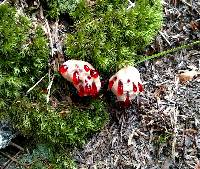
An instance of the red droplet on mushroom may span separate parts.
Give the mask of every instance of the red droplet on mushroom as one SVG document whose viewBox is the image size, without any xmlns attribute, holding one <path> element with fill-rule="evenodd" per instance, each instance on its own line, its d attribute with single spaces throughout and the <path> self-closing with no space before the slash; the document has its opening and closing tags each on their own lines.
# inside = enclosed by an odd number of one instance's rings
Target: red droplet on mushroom
<svg viewBox="0 0 200 169">
<path fill-rule="evenodd" d="M 117 79 L 117 77 L 114 77 L 113 80 L 116 81 Z"/>
<path fill-rule="evenodd" d="M 84 65 L 84 68 L 87 73 L 90 69 L 87 65 Z"/>
<path fill-rule="evenodd" d="M 97 94 L 97 88 L 95 82 L 92 83 L 91 94 L 92 96 L 96 96 Z"/>
<path fill-rule="evenodd" d="M 130 81 L 130 79 L 128 79 L 127 82 L 128 84 Z"/>
<path fill-rule="evenodd" d="M 109 82 L 109 89 L 111 89 L 114 83 L 114 81 L 112 80 L 110 81 Z"/>
<path fill-rule="evenodd" d="M 129 93 L 127 91 L 127 95 L 124 103 L 125 103 L 125 106 L 129 106 L 130 104 Z"/>
<path fill-rule="evenodd" d="M 99 74 L 96 70 L 91 70 L 90 73 L 91 77 L 96 78 L 100 75 Z"/>
<path fill-rule="evenodd" d="M 85 94 L 90 95 L 91 91 L 91 86 L 90 86 L 87 84 L 86 83 L 85 90 Z"/>
<path fill-rule="evenodd" d="M 140 92 L 143 92 L 144 90 L 142 84 L 141 85 L 138 81 L 138 87 Z"/>
<path fill-rule="evenodd" d="M 137 92 L 137 87 L 133 82 L 133 92 Z"/>
<path fill-rule="evenodd" d="M 90 80 L 91 78 L 91 76 L 86 77 Z"/>
<path fill-rule="evenodd" d="M 68 68 L 67 67 L 66 65 L 63 65 L 59 67 L 59 72 L 62 74 L 66 72 Z"/>
<path fill-rule="evenodd" d="M 118 88 L 117 89 L 118 95 L 122 95 L 123 93 L 123 84 L 119 79 L 118 84 Z"/>
<path fill-rule="evenodd" d="M 76 63 L 75 67 L 78 69 L 79 67 Z"/>
<path fill-rule="evenodd" d="M 78 71 L 75 71 L 73 74 L 73 80 L 72 78 L 74 85 L 78 85 L 79 83 L 79 76 Z"/>
<path fill-rule="evenodd" d="M 78 95 L 81 97 L 85 96 L 84 95 L 84 88 L 81 84 L 79 87 L 79 90 Z"/>
</svg>

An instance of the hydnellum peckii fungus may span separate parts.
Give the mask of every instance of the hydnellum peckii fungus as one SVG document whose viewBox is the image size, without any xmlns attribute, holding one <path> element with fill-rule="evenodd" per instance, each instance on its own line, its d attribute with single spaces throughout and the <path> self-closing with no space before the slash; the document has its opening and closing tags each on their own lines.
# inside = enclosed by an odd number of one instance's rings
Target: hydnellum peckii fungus
<svg viewBox="0 0 200 169">
<path fill-rule="evenodd" d="M 101 87 L 101 84 L 99 75 L 98 71 L 94 69 L 92 65 L 87 62 L 79 60 L 69 60 L 65 62 L 64 62 L 62 66 L 59 69 L 60 74 L 66 79 L 71 82 L 72 82 L 75 87 L 78 91 L 79 96 L 96 96 L 98 93 Z"/>
<path fill-rule="evenodd" d="M 101 87 L 100 77 L 98 72 L 94 69 L 92 65 L 87 62 L 79 60 L 69 60 L 65 62 L 64 62 L 62 66 L 60 66 L 59 71 L 62 76 L 69 81 L 72 82 L 75 87 L 78 91 L 79 96 L 93 96 L 97 95 Z M 128 66 L 126 67 L 121 69 L 114 75 L 110 78 L 109 83 L 109 88 L 117 97 L 117 101 L 121 101 L 125 103 L 127 105 L 129 105 L 131 100 L 135 98 L 135 97 L 139 92 L 143 92 L 143 88 L 141 80 L 139 71 L 134 67 L 132 66 Z"/>
<path fill-rule="evenodd" d="M 138 70 L 134 67 L 132 66 L 128 66 L 126 67 L 121 69 L 114 75 L 109 79 L 109 89 L 117 96 L 117 100 L 125 102 L 126 105 L 130 104 L 130 101 L 135 98 L 135 97 L 139 92 L 143 92 L 144 89 L 143 88 L 142 83 L 140 78 L 140 74 Z"/>
</svg>

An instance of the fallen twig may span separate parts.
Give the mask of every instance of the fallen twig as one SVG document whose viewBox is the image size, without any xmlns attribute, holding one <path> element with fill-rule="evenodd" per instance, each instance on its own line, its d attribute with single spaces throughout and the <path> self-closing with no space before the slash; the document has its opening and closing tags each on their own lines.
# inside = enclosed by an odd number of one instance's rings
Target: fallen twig
<svg viewBox="0 0 200 169">
<path fill-rule="evenodd" d="M 49 104 L 50 92 L 53 82 L 54 78 L 54 74 L 53 76 L 50 81 L 50 79 L 49 80 L 49 84 L 47 88 L 48 93 L 47 94 L 47 98 L 46 96 L 47 100 L 47 104 L 48 102 Z M 50 78 L 50 74 L 49 77 Z"/>
<path fill-rule="evenodd" d="M 129 4 L 129 5 L 127 9 L 128 10 L 131 8 L 135 7 L 135 3 L 131 2 L 133 1 L 128 0 Z"/>
<path fill-rule="evenodd" d="M 2 5 L 6 3 L 7 1 L 8 0 L 4 0 L 4 1 L 0 3 L 0 5 Z"/>
<path fill-rule="evenodd" d="M 21 151 L 25 151 L 23 150 L 25 149 L 20 146 L 12 142 L 11 141 L 9 145 L 13 146 L 17 148 Z"/>
<path fill-rule="evenodd" d="M 169 45 L 170 47 L 171 45 L 171 44 L 163 32 L 159 31 L 160 34 L 165 40 Z"/>
<path fill-rule="evenodd" d="M 48 74 L 45 75 L 36 83 L 25 93 L 27 94 L 35 88 L 47 75 Z"/>
<path fill-rule="evenodd" d="M 20 163 L 15 157 L 11 157 L 11 156 L 1 151 L 0 150 L 0 154 L 1 154 L 6 157 L 13 161 L 14 162 L 24 167 L 25 168 L 29 168 L 24 164 Z"/>
<path fill-rule="evenodd" d="M 2 168 L 3 169 L 9 169 L 9 167 L 13 162 L 10 158 L 4 165 Z M 19 155 L 21 151 L 20 151 L 15 154 L 16 155 L 12 157 L 15 158 Z"/>
<path fill-rule="evenodd" d="M 186 0 L 181 0 L 181 2 L 188 6 L 192 8 L 192 5 L 185 1 Z"/>
<path fill-rule="evenodd" d="M 47 31 L 49 38 L 51 51 L 51 55 L 53 58 L 54 52 L 53 47 L 53 43 L 52 36 L 48 22 L 48 21 L 46 18 L 45 21 Z"/>
<path fill-rule="evenodd" d="M 171 123 L 174 129 L 173 139 L 172 144 L 172 158 L 175 162 L 176 152 L 176 146 L 178 131 L 177 126 L 177 122 L 178 110 L 174 109 L 172 112 L 171 117 Z"/>
<path fill-rule="evenodd" d="M 175 48 L 170 49 L 156 54 L 154 54 L 150 56 L 138 56 L 139 59 L 136 61 L 135 60 L 135 65 L 137 65 L 148 60 L 149 60 L 163 56 L 166 56 L 168 54 L 179 51 L 180 50 L 189 48 L 195 45 L 199 45 L 200 44 L 200 40 L 196 41 L 195 41 L 191 43 L 179 46 Z"/>
</svg>

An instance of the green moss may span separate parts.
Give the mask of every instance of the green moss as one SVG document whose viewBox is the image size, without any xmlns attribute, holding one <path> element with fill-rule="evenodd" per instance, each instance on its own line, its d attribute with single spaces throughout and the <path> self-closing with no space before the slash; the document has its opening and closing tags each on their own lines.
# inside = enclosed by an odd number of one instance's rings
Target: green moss
<svg viewBox="0 0 200 169">
<path fill-rule="evenodd" d="M 14 54 L 16 55 L 22 48 L 23 43 L 24 44 L 27 39 L 28 35 L 28 31 L 30 27 L 30 21 L 25 16 L 17 15 L 16 17 L 16 12 L 15 8 L 10 7 L 7 3 L 6 5 L 1 5 L 0 8 L 0 40 L 1 50 L 0 48 L 1 56 L 3 53 L 6 58 L 4 59 L 9 59 L 9 62 L 12 58 L 12 56 L 9 56 Z M 18 55 L 19 57 L 21 56 L 19 55 Z M 12 62 L 14 60 L 13 58 Z M 3 64 L 0 65 L 3 66 Z"/>
<path fill-rule="evenodd" d="M 102 128 L 105 123 L 108 119 L 108 114 L 105 107 L 103 101 L 96 100 L 92 101 L 89 105 L 82 109 L 76 106 L 70 106 L 68 109 L 64 110 L 64 116 L 54 110 L 49 110 L 47 111 L 45 103 L 35 103 L 31 102 L 26 98 L 25 98 L 14 103 L 11 108 L 15 110 L 12 114 L 12 120 L 17 128 L 26 136 L 30 136 L 35 138 L 41 142 L 47 142 L 53 144 L 68 145 L 66 144 L 72 145 L 76 145 L 80 146 L 80 145 L 84 144 L 88 137 L 92 135 L 95 132 Z"/>
<path fill-rule="evenodd" d="M 36 141 L 54 144 L 64 145 L 68 144 L 73 145 L 82 145 L 87 140 L 88 136 L 102 128 L 108 118 L 108 114 L 103 101 L 95 100 L 87 103 L 88 105 L 84 105 L 85 108 L 80 108 L 74 105 L 62 107 L 61 109 L 54 109 L 46 104 L 46 95 L 42 89 L 46 89 L 48 84 L 47 79 L 45 79 L 28 94 L 25 92 L 31 87 L 43 76 L 47 73 L 47 69 L 49 53 L 48 42 L 41 28 L 33 29 L 28 18 L 17 14 L 15 8 L 12 7 L 6 4 L 0 6 L 0 11 L 1 15 L 0 22 L 0 37 L 1 35 L 0 43 L 2 47 L 0 51 L 0 59 L 1 63 L 0 68 L 1 75 L 0 80 L 0 106 L 0 119 L 5 118 L 9 119 L 17 130 L 26 137 L 33 137 Z M 55 83 L 52 87 L 52 95 L 60 84 L 59 80 L 54 82 Z M 61 117 L 60 111 L 68 112 L 67 116 Z M 57 96 L 61 93 L 57 92 Z"/>
<path fill-rule="evenodd" d="M 61 14 L 65 13 L 69 13 L 73 12 L 76 8 L 78 3 L 79 3 L 80 0 L 41 0 L 43 6 L 46 11 L 47 15 L 52 19 L 57 19 Z"/>
<path fill-rule="evenodd" d="M 73 169 L 77 168 L 75 163 L 70 154 L 66 149 L 57 149 L 54 147 L 50 145 L 46 144 L 39 144 L 29 153 L 25 154 L 20 157 L 19 161 L 20 163 L 28 165 L 30 169 L 45 169 L 49 168 L 64 169 Z M 19 168 L 21 168 L 20 166 Z"/>
<path fill-rule="evenodd" d="M 66 40 L 66 50 L 65 52 L 68 58 L 73 58 L 80 59 L 88 61 L 94 65 L 95 67 L 104 72 L 109 72 L 110 70 L 114 70 L 124 66 L 124 64 L 134 64 L 134 62 L 137 57 L 137 53 L 144 49 L 151 41 L 154 37 L 161 26 L 162 20 L 162 15 L 161 0 L 155 0 L 154 1 L 148 0 L 137 0 L 134 8 L 127 10 L 128 5 L 128 1 L 121 0 L 113 2 L 108 0 L 104 1 L 98 0 L 93 7 L 89 7 L 83 3 L 78 4 L 82 7 L 76 8 L 76 11 L 72 14 L 75 20 L 77 20 L 75 30 L 73 33 L 67 35 Z"/>
<path fill-rule="evenodd" d="M 12 7 L 7 4 L 0 6 L 0 43 L 1 47 L 0 52 L 0 99 L 0 108 L 6 109 L 5 106 L 9 106 L 13 100 L 22 95 L 27 91 L 29 87 L 35 83 L 44 75 L 47 68 L 47 63 L 49 55 L 49 50 L 48 46 L 47 39 L 44 35 L 44 33 L 40 27 L 37 27 L 36 30 L 33 29 L 28 18 L 24 16 L 17 14 L 16 9 Z M 32 32 L 30 31 L 32 28 Z"/>
</svg>

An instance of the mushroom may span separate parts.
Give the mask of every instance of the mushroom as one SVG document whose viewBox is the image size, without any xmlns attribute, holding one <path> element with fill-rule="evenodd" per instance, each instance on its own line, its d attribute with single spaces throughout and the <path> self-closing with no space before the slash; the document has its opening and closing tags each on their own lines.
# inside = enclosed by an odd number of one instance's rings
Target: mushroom
<svg viewBox="0 0 200 169">
<path fill-rule="evenodd" d="M 123 68 L 120 70 L 114 75 L 109 79 L 109 88 L 117 97 L 117 101 L 121 101 L 125 102 L 126 105 L 130 104 L 130 101 L 135 98 L 135 96 L 144 91 L 140 77 L 140 73 L 139 72 L 136 68 L 132 66 L 128 66 L 128 67 Z"/>
<path fill-rule="evenodd" d="M 72 82 L 75 87 L 78 91 L 78 93 L 80 97 L 87 96 L 96 96 L 98 93 L 101 87 L 100 77 L 98 71 L 94 69 L 92 65 L 87 62 L 79 60 L 69 60 L 65 62 L 60 66 L 59 71 L 62 76 L 69 81 Z"/>
</svg>

